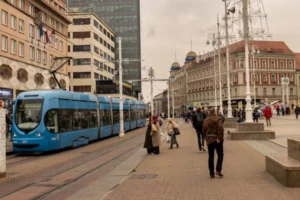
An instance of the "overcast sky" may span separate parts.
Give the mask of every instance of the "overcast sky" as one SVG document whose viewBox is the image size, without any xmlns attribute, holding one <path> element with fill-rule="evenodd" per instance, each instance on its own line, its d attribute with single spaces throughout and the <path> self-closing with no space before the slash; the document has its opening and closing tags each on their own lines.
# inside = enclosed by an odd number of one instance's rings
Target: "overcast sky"
<svg viewBox="0 0 300 200">
<path fill-rule="evenodd" d="M 211 49 L 206 44 L 207 34 L 216 31 L 217 13 L 222 17 L 224 14 L 224 2 L 221 0 L 140 0 L 141 6 L 141 15 L 142 59 L 146 60 L 141 64 L 149 69 L 150 65 L 155 69 L 155 78 L 168 78 L 171 65 L 175 60 L 175 49 L 177 53 L 177 60 L 182 66 L 186 55 L 191 49 L 191 40 L 193 50 L 198 54 Z M 273 40 L 281 41 L 285 41 L 288 46 L 295 52 L 300 52 L 300 0 L 263 0 L 266 14 L 268 15 L 268 23 L 270 31 L 273 36 Z M 156 82 L 154 85 L 154 95 L 159 93 L 168 87 L 165 82 Z M 147 101 L 150 100 L 150 83 L 143 83 L 143 94 Z M 142 77 L 147 77 L 147 70 L 142 71 Z"/>
</svg>

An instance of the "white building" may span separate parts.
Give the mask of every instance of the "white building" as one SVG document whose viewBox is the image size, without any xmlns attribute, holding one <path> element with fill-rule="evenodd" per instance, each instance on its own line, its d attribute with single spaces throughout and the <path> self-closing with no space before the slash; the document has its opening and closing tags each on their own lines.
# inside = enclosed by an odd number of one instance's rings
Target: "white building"
<svg viewBox="0 0 300 200">
<path fill-rule="evenodd" d="M 68 48 L 69 54 L 67 55 L 73 58 L 69 64 L 68 70 L 70 79 L 70 91 L 84 92 L 91 93 L 96 93 L 96 80 L 112 80 L 114 77 L 115 63 L 115 34 L 95 13 L 90 13 L 70 12 L 69 17 L 73 23 L 69 27 L 69 31 L 68 35 L 70 39 Z"/>
</svg>

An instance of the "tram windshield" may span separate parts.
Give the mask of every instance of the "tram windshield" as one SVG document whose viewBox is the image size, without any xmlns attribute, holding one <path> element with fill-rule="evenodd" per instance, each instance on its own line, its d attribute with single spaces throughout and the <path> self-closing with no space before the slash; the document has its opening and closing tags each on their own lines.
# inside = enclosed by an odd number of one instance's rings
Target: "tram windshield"
<svg viewBox="0 0 300 200">
<path fill-rule="evenodd" d="M 17 101 L 16 110 L 16 115 L 15 120 L 16 124 L 19 129 L 28 133 L 30 131 L 36 128 L 38 125 L 40 121 L 42 109 L 43 99 L 32 99 L 30 100 L 19 100 Z"/>
</svg>

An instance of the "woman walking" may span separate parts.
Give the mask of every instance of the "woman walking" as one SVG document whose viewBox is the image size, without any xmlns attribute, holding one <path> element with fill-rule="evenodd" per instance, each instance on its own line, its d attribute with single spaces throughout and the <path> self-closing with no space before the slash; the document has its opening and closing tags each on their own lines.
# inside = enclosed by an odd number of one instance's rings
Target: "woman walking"
<svg viewBox="0 0 300 200">
<path fill-rule="evenodd" d="M 157 116 L 153 116 L 152 118 L 151 131 L 152 140 L 153 148 L 153 153 L 156 154 L 160 154 L 160 150 L 159 147 L 161 144 L 161 136 L 160 132 L 161 133 L 158 121 L 158 117 Z"/>
<path fill-rule="evenodd" d="M 150 154 L 154 153 L 153 152 L 153 147 L 151 133 L 152 126 L 151 128 L 152 122 L 151 118 L 149 118 L 149 122 L 147 127 L 146 134 L 145 138 L 144 147 L 145 148 L 147 149 L 147 153 Z"/>
<path fill-rule="evenodd" d="M 173 144 L 176 144 L 178 149 L 179 147 L 179 145 L 177 141 L 176 136 L 174 129 L 174 128 L 178 128 L 178 126 L 172 119 L 168 119 L 168 128 L 167 126 L 168 135 L 171 136 L 170 147 L 169 149 L 173 149 Z"/>
</svg>

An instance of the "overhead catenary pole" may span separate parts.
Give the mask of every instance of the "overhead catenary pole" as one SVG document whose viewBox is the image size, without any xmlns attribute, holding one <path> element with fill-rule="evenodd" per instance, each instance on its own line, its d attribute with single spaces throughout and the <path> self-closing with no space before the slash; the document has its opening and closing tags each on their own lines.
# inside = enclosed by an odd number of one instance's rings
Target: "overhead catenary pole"
<svg viewBox="0 0 300 200">
<path fill-rule="evenodd" d="M 151 115 L 152 117 L 154 113 L 153 100 L 153 76 L 154 72 L 153 74 L 153 69 L 151 66 L 149 72 L 150 79 L 151 91 L 150 95 L 151 99 Z"/>
<path fill-rule="evenodd" d="M 220 51 L 221 41 L 220 30 L 219 15 L 217 18 L 218 34 L 217 47 L 218 45 L 218 56 L 219 72 L 219 84 L 220 100 L 220 112 L 223 116 L 223 110 L 222 93 L 222 79 L 221 74 L 222 76 L 221 65 L 221 49 Z"/>
<path fill-rule="evenodd" d="M 170 91 L 170 81 L 169 79 L 167 83 L 168 85 L 168 94 L 167 92 L 168 104 L 167 102 L 168 106 L 168 118 L 170 118 L 170 93 L 169 95 Z"/>
<path fill-rule="evenodd" d="M 252 114 L 251 99 L 250 84 L 249 65 L 249 50 L 248 46 L 249 36 L 249 25 L 248 16 L 249 18 L 248 9 L 248 0 L 243 0 L 243 24 L 244 34 L 245 52 L 245 57 L 246 75 L 246 106 L 245 110 L 246 114 L 246 118 L 245 122 L 252 122 Z"/>
<path fill-rule="evenodd" d="M 124 125 L 123 108 L 123 88 L 122 71 L 122 43 L 121 45 L 122 40 L 120 36 L 118 40 L 119 44 L 119 91 L 120 95 L 119 99 L 120 103 L 119 107 L 120 117 L 120 128 L 119 137 L 124 137 Z"/>
<path fill-rule="evenodd" d="M 228 118 L 232 118 L 233 117 L 232 114 L 231 97 L 230 82 L 230 70 L 229 61 L 230 63 L 229 54 L 229 41 L 228 24 L 228 13 L 227 15 L 228 9 L 227 0 L 224 0 L 225 6 L 225 31 L 226 49 L 226 57 L 227 75 L 227 79 L 228 101 L 228 106 L 227 111 L 228 109 L 227 116 Z"/>
<path fill-rule="evenodd" d="M 172 118 L 174 118 L 174 100 L 175 102 L 174 95 L 174 88 L 172 83 Z"/>
</svg>

